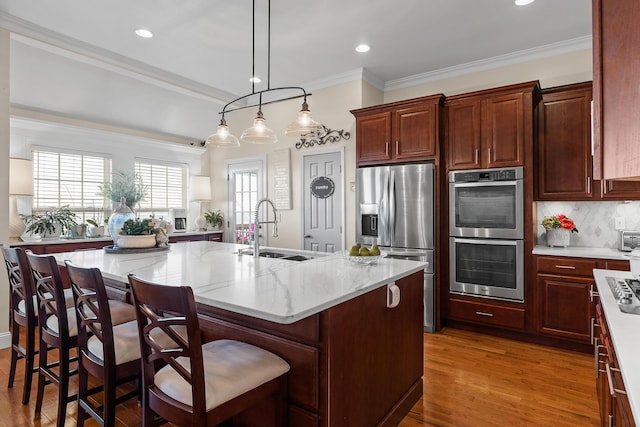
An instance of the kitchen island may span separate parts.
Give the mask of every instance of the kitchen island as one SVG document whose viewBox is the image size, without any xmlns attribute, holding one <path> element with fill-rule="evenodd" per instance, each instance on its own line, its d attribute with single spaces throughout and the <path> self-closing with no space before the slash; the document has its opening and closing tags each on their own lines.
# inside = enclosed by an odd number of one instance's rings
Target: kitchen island
<svg viewBox="0 0 640 427">
<path fill-rule="evenodd" d="M 354 264 L 337 254 L 318 256 L 303 262 L 238 255 L 238 250 L 247 246 L 210 242 L 173 243 L 167 250 L 137 253 L 113 254 L 98 250 L 54 254 L 60 264 L 67 259 L 80 266 L 100 268 L 109 287 L 126 299 L 128 293 L 127 274 L 133 273 L 146 280 L 169 285 L 187 285 L 192 286 L 201 317 L 201 329 L 206 340 L 229 337 L 261 346 L 283 357 L 291 366 L 289 377 L 289 417 L 291 426 L 395 426 L 422 394 L 423 275 L 424 263 L 413 261 L 382 259 L 368 266 Z"/>
</svg>

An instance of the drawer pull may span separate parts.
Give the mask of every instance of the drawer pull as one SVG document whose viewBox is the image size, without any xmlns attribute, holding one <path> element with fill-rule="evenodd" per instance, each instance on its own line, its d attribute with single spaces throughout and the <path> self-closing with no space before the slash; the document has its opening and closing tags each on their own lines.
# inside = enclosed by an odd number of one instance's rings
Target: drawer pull
<svg viewBox="0 0 640 427">
<path fill-rule="evenodd" d="M 594 286 L 592 283 L 590 286 L 589 296 L 590 294 L 590 302 L 593 302 L 595 297 L 599 297 L 599 293 L 596 291 L 594 291 Z"/>
<path fill-rule="evenodd" d="M 610 393 L 610 394 L 613 398 L 617 394 L 625 395 L 627 394 L 625 390 L 618 389 L 614 388 L 613 383 L 611 372 L 612 370 L 618 372 L 620 372 L 620 370 L 615 368 L 610 367 L 609 363 L 607 363 L 605 367 L 607 376 Z"/>
<path fill-rule="evenodd" d="M 555 268 L 564 269 L 575 270 L 576 268 L 575 266 L 559 265 L 555 265 Z"/>
<path fill-rule="evenodd" d="M 475 314 L 481 316 L 488 317 L 492 317 L 494 316 L 493 313 L 489 313 L 480 311 L 476 311 Z"/>
</svg>

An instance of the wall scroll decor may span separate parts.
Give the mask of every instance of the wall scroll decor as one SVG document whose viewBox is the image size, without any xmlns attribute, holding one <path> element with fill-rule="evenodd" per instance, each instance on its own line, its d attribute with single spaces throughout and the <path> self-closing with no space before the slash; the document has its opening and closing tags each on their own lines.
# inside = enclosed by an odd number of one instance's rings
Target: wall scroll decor
<svg viewBox="0 0 640 427">
<path fill-rule="evenodd" d="M 308 139 L 301 136 L 300 141 L 296 142 L 295 146 L 298 150 L 303 147 L 312 147 L 315 145 L 323 145 L 329 142 L 334 143 L 340 141 L 341 139 L 348 140 L 350 139 L 350 132 L 342 130 L 333 130 L 328 128 L 324 125 L 322 125 L 325 132 L 325 135 L 321 137 L 315 137 Z"/>
</svg>

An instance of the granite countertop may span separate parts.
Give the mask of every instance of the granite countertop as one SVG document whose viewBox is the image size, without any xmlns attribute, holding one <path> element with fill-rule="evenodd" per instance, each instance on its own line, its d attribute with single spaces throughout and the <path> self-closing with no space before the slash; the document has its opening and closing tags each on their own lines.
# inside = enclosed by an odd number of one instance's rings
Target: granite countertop
<svg viewBox="0 0 640 427">
<path fill-rule="evenodd" d="M 55 239 L 44 239 L 25 236 L 24 241 L 16 242 L 11 242 L 11 247 L 31 245 L 35 243 L 50 244 L 54 245 L 57 244 L 65 244 L 78 242 L 97 241 L 111 242 L 113 241 L 110 236 L 90 237 L 70 239 L 57 238 Z M 198 235 L 214 233 L 222 233 L 224 232 L 221 230 L 202 231 L 173 232 L 169 236 L 183 236 Z"/>
<path fill-rule="evenodd" d="M 634 314 L 622 313 L 617 304 L 616 299 L 606 281 L 606 277 L 632 278 L 631 273 L 613 270 L 593 269 L 599 295 L 599 299 L 606 318 L 613 346 L 619 363 L 624 384 L 636 424 L 640 426 L 640 365 L 637 361 L 640 357 L 640 340 L 638 340 L 638 332 L 640 328 L 640 315 Z"/>
<path fill-rule="evenodd" d="M 570 246 L 565 248 L 559 247 L 553 247 L 538 245 L 534 247 L 532 253 L 535 255 L 541 255 L 560 256 L 586 258 L 591 258 L 617 260 L 628 260 L 628 252 L 623 252 L 613 248 L 584 247 Z"/>
<path fill-rule="evenodd" d="M 127 274 L 133 273 L 146 280 L 167 285 L 188 285 L 192 287 L 197 302 L 270 321 L 286 324 L 300 320 L 413 273 L 423 270 L 427 264 L 423 262 L 383 258 L 368 266 L 353 264 L 339 254 L 324 254 L 303 262 L 259 257 L 237 254 L 238 249 L 247 249 L 246 245 L 201 241 L 173 243 L 167 250 L 138 253 L 114 254 L 99 250 L 80 251 L 53 254 L 59 263 L 68 260 L 79 266 L 100 268 L 105 278 L 127 283 Z M 312 252 L 294 251 L 313 256 L 321 254 Z"/>
</svg>

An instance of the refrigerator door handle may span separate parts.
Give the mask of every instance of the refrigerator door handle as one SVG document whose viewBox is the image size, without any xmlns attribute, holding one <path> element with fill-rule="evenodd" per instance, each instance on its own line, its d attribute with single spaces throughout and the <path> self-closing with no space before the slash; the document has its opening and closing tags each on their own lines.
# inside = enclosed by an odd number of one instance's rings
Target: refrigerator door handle
<svg viewBox="0 0 640 427">
<path fill-rule="evenodd" d="M 390 174 L 389 197 L 390 201 L 388 209 L 389 211 L 388 217 L 389 216 L 388 232 L 389 244 L 394 247 L 395 237 L 395 222 L 396 212 L 395 205 L 396 201 L 395 192 L 396 192 L 395 185 L 395 172 L 391 168 Z"/>
</svg>

